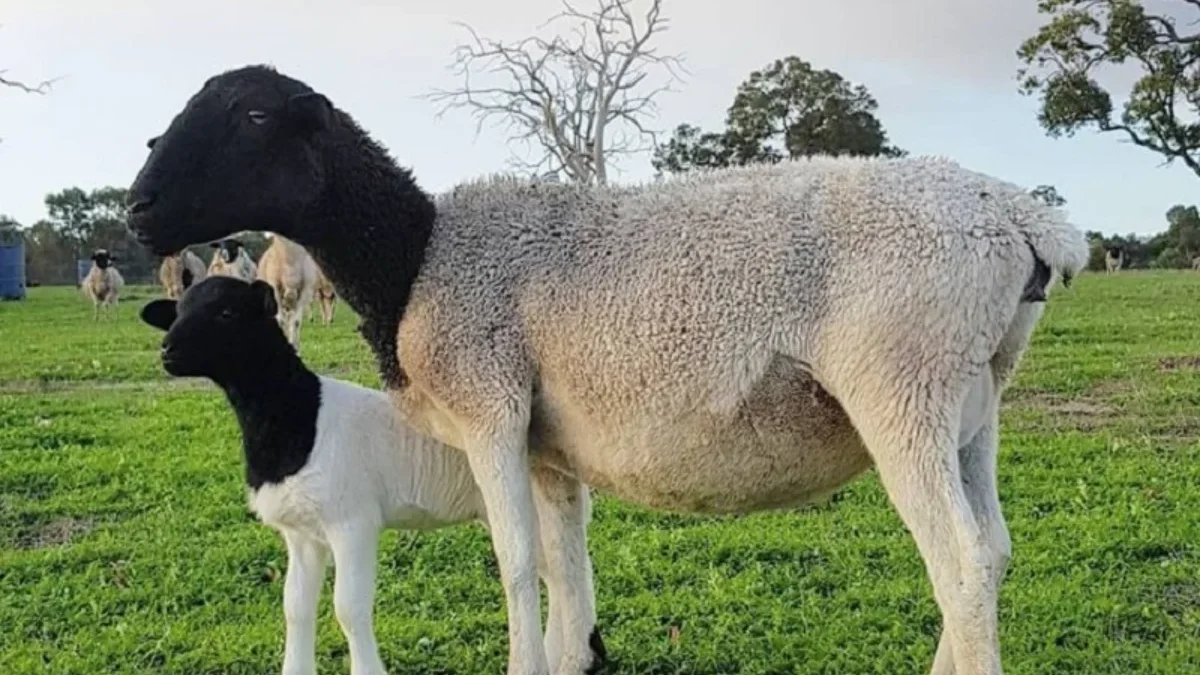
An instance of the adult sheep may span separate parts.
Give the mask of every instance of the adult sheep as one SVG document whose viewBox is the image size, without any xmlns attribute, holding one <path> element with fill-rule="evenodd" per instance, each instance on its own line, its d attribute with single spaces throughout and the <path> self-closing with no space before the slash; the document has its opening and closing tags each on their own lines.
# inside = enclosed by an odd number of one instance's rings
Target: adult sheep
<svg viewBox="0 0 1200 675">
<path fill-rule="evenodd" d="M 268 248 L 260 258 L 256 277 L 273 287 L 278 309 L 278 320 L 290 344 L 298 348 L 302 316 L 311 305 L 318 280 L 319 270 L 314 260 L 302 246 L 277 234 Z"/>
<path fill-rule="evenodd" d="M 216 249 L 210 262 L 207 272 L 209 276 L 229 276 L 251 282 L 255 280 L 257 275 L 257 266 L 240 240 L 232 238 L 225 238 L 219 241 L 211 242 L 211 247 Z"/>
<path fill-rule="evenodd" d="M 1000 675 L 996 598 L 1010 548 L 995 481 L 999 395 L 1029 341 L 1052 281 L 1076 274 L 1089 253 L 1082 233 L 1020 188 L 941 160 L 826 158 L 701 173 L 651 186 L 599 188 L 508 179 L 475 181 L 433 199 L 350 117 L 304 83 L 266 67 L 250 66 L 212 76 L 170 123 L 130 188 L 130 229 L 144 245 L 161 254 L 249 227 L 281 233 L 305 246 L 356 313 L 395 404 L 428 434 L 465 451 L 487 508 L 507 603 L 510 675 L 577 674 L 594 666 L 595 603 L 580 498 L 587 483 L 634 502 L 677 511 L 732 513 L 791 506 L 826 494 L 873 464 L 926 562 L 945 625 L 932 668 L 936 674 Z M 549 665 L 542 645 L 535 565 L 535 518 L 547 539 L 547 573 L 570 590 L 560 661 Z"/>
<path fill-rule="evenodd" d="M 91 257 L 92 265 L 81 283 L 81 288 L 85 296 L 94 303 L 94 321 L 98 321 L 100 317 L 102 308 L 107 317 L 115 318 L 115 313 L 121 291 L 125 284 L 124 279 L 114 264 L 118 260 L 106 249 L 101 248 L 95 250 Z"/>
</svg>

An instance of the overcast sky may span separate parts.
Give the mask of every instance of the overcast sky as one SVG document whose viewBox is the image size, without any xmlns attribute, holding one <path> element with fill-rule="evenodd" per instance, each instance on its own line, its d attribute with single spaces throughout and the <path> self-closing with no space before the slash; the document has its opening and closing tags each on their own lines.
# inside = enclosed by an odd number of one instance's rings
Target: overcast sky
<svg viewBox="0 0 1200 675">
<path fill-rule="evenodd" d="M 451 22 L 466 21 L 487 37 L 522 38 L 559 9 L 558 0 L 362 0 L 151 2 L 144 0 L 4 0 L 0 20 L 0 68 L 25 79 L 62 78 L 44 98 L 0 89 L 0 211 L 28 224 L 44 216 L 43 195 L 70 186 L 128 185 L 146 155 L 145 139 L 158 133 L 210 74 L 249 63 L 267 63 L 310 84 L 353 115 L 431 190 L 442 190 L 467 177 L 504 169 L 509 150 L 500 131 L 487 129 L 476 139 L 473 121 L 463 112 L 436 118 L 437 107 L 416 95 L 458 83 L 446 67 L 463 31 Z M 880 103 L 879 115 L 893 142 L 915 154 L 936 154 L 1027 186 L 1052 182 L 1068 200 L 1071 217 L 1081 227 L 1111 233 L 1149 233 L 1165 228 L 1164 213 L 1173 203 L 1195 201 L 1197 178 L 1181 167 L 1162 167 L 1158 156 L 1122 142 L 1115 136 L 1084 132 L 1071 139 L 1048 139 L 1035 122 L 1035 102 L 1016 93 L 1014 49 L 1040 25 L 1033 0 L 665 0 L 672 27 L 659 41 L 665 51 L 684 53 L 689 74 L 677 93 L 661 98 L 660 129 L 686 121 L 718 129 L 737 85 L 749 72 L 777 58 L 793 54 L 867 86 Z M 648 155 L 625 160 L 616 181 L 642 180 L 652 175 Z"/>
</svg>

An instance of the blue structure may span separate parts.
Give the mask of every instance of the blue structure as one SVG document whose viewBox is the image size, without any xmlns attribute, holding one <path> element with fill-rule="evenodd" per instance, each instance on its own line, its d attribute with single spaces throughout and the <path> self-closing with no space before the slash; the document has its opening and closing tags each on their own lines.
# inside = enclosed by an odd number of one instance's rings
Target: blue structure
<svg viewBox="0 0 1200 675">
<path fill-rule="evenodd" d="M 23 300 L 26 296 L 26 274 L 24 241 L 18 237 L 13 243 L 0 243 L 0 299 L 7 300 Z"/>
</svg>

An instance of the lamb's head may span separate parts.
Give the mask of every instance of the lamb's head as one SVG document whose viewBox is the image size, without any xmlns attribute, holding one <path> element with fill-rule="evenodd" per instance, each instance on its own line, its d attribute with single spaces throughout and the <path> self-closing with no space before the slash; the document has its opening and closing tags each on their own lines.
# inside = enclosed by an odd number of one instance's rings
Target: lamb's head
<svg viewBox="0 0 1200 675">
<path fill-rule="evenodd" d="M 129 230 L 158 256 L 176 252 L 188 245 L 212 241 L 242 230 L 269 230 L 291 236 L 308 208 L 321 197 L 327 182 L 320 137 L 339 122 L 330 101 L 304 83 L 264 66 L 249 66 L 214 75 L 188 101 L 163 134 L 146 142 L 151 152 L 128 191 Z"/>
<path fill-rule="evenodd" d="M 116 261 L 116 257 L 111 255 L 106 249 L 97 249 L 92 254 L 91 259 L 97 268 L 104 270 L 108 268 L 112 263 Z"/>
<path fill-rule="evenodd" d="M 147 303 L 139 314 L 145 323 L 167 332 L 162 343 L 161 357 L 164 369 L 173 376 L 197 376 L 225 382 L 257 372 L 265 364 L 275 362 L 281 353 L 295 353 L 275 319 L 277 307 L 272 287 L 264 281 L 247 282 L 233 277 L 213 276 L 200 281 L 187 290 L 179 300 L 158 299 Z"/>
<path fill-rule="evenodd" d="M 222 260 L 228 264 L 232 264 L 238 257 L 240 252 L 244 247 L 240 240 L 232 238 L 226 238 L 211 244 L 212 247 L 219 249 Z"/>
</svg>

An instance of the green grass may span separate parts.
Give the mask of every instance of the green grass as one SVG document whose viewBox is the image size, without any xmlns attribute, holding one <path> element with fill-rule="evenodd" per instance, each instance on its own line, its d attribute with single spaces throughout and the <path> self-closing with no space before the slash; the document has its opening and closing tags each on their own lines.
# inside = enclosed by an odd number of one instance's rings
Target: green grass
<svg viewBox="0 0 1200 675">
<path fill-rule="evenodd" d="M 160 335 L 135 318 L 153 289 L 129 288 L 114 324 L 95 325 L 88 305 L 75 289 L 35 288 L 26 302 L 0 304 L 0 673 L 265 673 L 278 671 L 283 639 L 281 597 L 285 552 L 280 538 L 247 515 L 236 422 L 216 391 L 202 382 L 167 379 L 156 362 Z M 1200 343 L 1200 274 L 1163 272 L 1084 276 L 1053 298 L 1005 403 L 1001 457 L 1001 488 L 1016 553 L 1001 595 L 1003 653 L 1008 674 L 1200 674 Z M 929 666 L 941 622 L 916 549 L 872 474 L 868 474 L 827 503 L 808 510 L 737 518 L 704 518 L 659 514 L 600 496 L 590 536 L 602 626 L 616 673 L 924 674 Z M 376 625 L 384 660 L 393 673 L 470 674 L 504 672 L 506 637 L 502 595 L 488 538 L 477 525 L 428 533 L 388 533 L 381 549 Z M 377 383 L 370 354 L 354 331 L 355 319 L 340 303 L 335 326 L 304 325 L 302 355 L 317 370 L 367 384 Z M 347 650 L 333 616 L 328 585 L 321 606 L 318 653 L 322 672 L 347 672 Z"/>
</svg>

